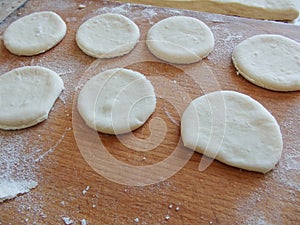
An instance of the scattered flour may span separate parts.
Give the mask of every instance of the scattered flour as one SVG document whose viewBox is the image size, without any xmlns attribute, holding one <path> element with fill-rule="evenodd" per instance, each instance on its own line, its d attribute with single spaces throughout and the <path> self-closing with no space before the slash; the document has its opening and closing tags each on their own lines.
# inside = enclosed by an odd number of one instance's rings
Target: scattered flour
<svg viewBox="0 0 300 225">
<path fill-rule="evenodd" d="M 96 14 L 105 13 L 116 13 L 121 14 L 130 18 L 135 21 L 147 21 L 150 25 L 154 24 L 154 21 L 160 14 L 165 13 L 169 14 L 171 16 L 180 15 L 183 13 L 178 10 L 174 9 L 161 8 L 159 9 L 151 7 L 145 7 L 144 9 L 140 10 L 136 10 L 137 7 L 133 4 L 127 3 L 112 7 L 103 7 L 97 10 L 96 9 Z"/>
<path fill-rule="evenodd" d="M 67 19 L 66 17 L 66 22 L 70 23 L 71 22 L 77 22 L 77 17 L 68 17 Z"/>
<path fill-rule="evenodd" d="M 48 154 L 52 153 L 63 140 L 67 130 L 65 130 L 60 139 L 49 148 L 44 149 L 43 142 L 38 141 L 33 146 L 28 143 L 28 140 L 33 137 L 40 139 L 36 133 L 29 131 L 18 131 L 14 133 L 0 131 L 0 200 L 2 195 L 1 191 L 2 183 L 6 183 L 13 182 L 19 190 L 28 190 L 37 183 L 37 172 L 39 169 L 40 163 Z M 270 224 L 264 213 L 257 208 L 257 204 L 261 206 L 266 198 L 275 187 L 270 186 L 274 181 L 289 191 L 290 201 L 296 201 L 296 195 L 300 190 L 300 181 L 298 176 L 300 169 L 300 156 L 298 152 L 300 148 L 300 141 L 296 139 L 300 135 L 295 128 L 300 126 L 299 114 L 295 115 L 288 114 L 287 117 L 295 119 L 285 120 L 282 128 L 290 132 L 288 135 L 294 135 L 296 140 L 291 141 L 291 146 L 287 146 L 287 150 L 283 155 L 279 165 L 274 171 L 267 176 L 267 180 L 264 185 L 266 189 L 258 188 L 251 193 L 247 199 L 242 199 L 236 203 L 241 215 L 247 215 L 243 220 L 244 224 L 253 224 L 266 225 Z M 39 60 L 32 59 L 31 61 L 19 63 L 19 66 L 34 65 L 38 65 L 47 67 L 59 73 L 62 77 L 67 87 L 61 98 L 65 105 L 72 103 L 72 95 L 76 88 L 76 73 L 83 70 L 80 56 L 66 60 L 61 56 L 50 62 L 48 61 L 47 57 L 43 57 Z M 134 10 L 134 7 L 129 3 L 114 7 L 105 7 L 93 10 L 84 19 L 89 18 L 100 13 L 106 13 L 110 12 L 123 14 L 136 21 L 145 20 L 152 24 L 157 20 L 162 13 L 166 13 L 170 16 L 175 15 L 181 15 L 182 12 L 175 10 L 168 10 L 164 9 L 156 10 L 150 7 L 143 10 Z M 216 63 L 222 59 L 221 51 L 229 55 L 236 42 L 238 42 L 244 34 L 232 32 L 225 29 L 226 22 L 220 17 L 216 16 L 207 19 L 214 23 L 210 26 L 216 36 L 217 44 L 211 59 Z M 43 196 L 38 196 L 36 193 L 31 196 L 31 194 L 19 196 L 18 199 L 20 203 L 18 210 L 20 216 L 28 215 L 27 213 L 32 211 L 37 215 L 44 217 L 48 217 L 43 212 L 43 205 L 42 207 Z M 126 190 L 126 194 L 134 196 L 143 193 L 147 199 L 150 193 L 154 194 L 159 192 L 162 197 L 162 201 L 167 201 L 168 193 L 177 186 L 167 181 L 150 187 L 149 186 L 147 194 L 141 187 L 130 187 Z M 48 1 L 37 0 L 31 2 L 29 7 L 33 8 L 41 5 L 55 11 L 62 11 L 71 7 L 79 7 L 74 1 L 70 6 L 70 1 L 64 1 L 59 4 Z M 76 224 L 70 217 L 63 216 L 57 219 L 62 219 L 65 224 Z M 10 61 L 1 65 L 0 73 L 8 72 Z M 280 212 L 276 211 L 274 217 L 273 221 L 282 222 L 280 216 Z M 67 22 L 80 23 L 76 16 L 67 18 Z M 40 221 L 36 223 L 25 218 L 26 224 L 41 224 Z M 149 213 L 155 215 L 164 209 L 160 208 L 157 211 Z M 116 204 L 109 205 L 110 210 L 115 210 Z M 79 222 L 83 225 L 87 224 L 87 220 L 83 219 Z M 143 215 L 139 218 L 135 218 L 134 221 L 139 223 Z M 165 112 L 171 120 L 174 119 L 166 110 Z M 88 186 L 82 192 L 84 195 L 88 190 Z M 225 49 L 217 47 L 226 45 Z M 64 206 L 66 202 L 62 201 L 60 204 Z M 96 204 L 92 204 L 92 208 L 96 208 Z M 174 210 L 179 211 L 179 205 Z M 87 3 L 92 5 L 92 0 Z M 59 48 L 53 50 L 58 52 Z M 171 121 L 176 124 L 178 121 Z M 11 21 L 15 19 L 12 16 Z M 164 193 L 160 192 L 165 189 Z M 298 148 L 291 147 L 298 146 Z M 164 223 L 167 221 L 160 221 Z"/>
<path fill-rule="evenodd" d="M 65 128 L 65 131 L 64 132 L 58 141 L 51 147 L 45 152 L 39 156 L 33 161 L 38 162 L 42 160 L 49 154 L 53 152 L 63 140 L 65 137 L 67 131 L 69 131 L 69 128 Z"/>
</svg>

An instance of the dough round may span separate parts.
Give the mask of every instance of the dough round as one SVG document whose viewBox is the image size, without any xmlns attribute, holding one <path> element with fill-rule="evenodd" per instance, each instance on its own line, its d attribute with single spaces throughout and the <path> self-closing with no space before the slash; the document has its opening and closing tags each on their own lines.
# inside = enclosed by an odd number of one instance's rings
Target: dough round
<svg viewBox="0 0 300 225">
<path fill-rule="evenodd" d="M 251 37 L 245 40 L 235 47 L 232 58 L 235 67 L 242 76 L 252 83 L 264 88 L 276 91 L 293 91 L 300 90 L 300 43 L 283 36 L 277 35 L 262 34 Z"/>
<path fill-rule="evenodd" d="M 272 115 L 259 103 L 250 97 L 241 93 L 230 91 L 219 91 L 207 94 L 196 99 L 190 104 L 184 113 L 182 118 L 181 131 L 183 141 L 185 146 L 210 157 L 218 160 L 226 164 L 247 170 L 265 173 L 274 168 L 281 156 L 283 146 L 282 137 L 278 123 Z"/>
<path fill-rule="evenodd" d="M 26 67 L 21 67 L 10 71 L 0 76 L 0 129 L 10 130 L 26 128 L 39 123 L 48 118 L 48 114 L 58 96 L 64 88 L 63 82 L 59 75 L 53 71 L 39 66 L 30 66 Z"/>
<path fill-rule="evenodd" d="M 184 64 L 188 64 L 192 63 L 197 62 L 204 58 L 213 50 L 214 44 L 214 38 L 213 34 L 208 26 L 201 21 L 195 18 L 183 16 L 174 16 L 163 20 L 159 22 L 152 26 L 148 32 L 147 37 L 146 43 L 148 47 L 152 54 L 161 59 L 171 63 Z"/>
<path fill-rule="evenodd" d="M 120 68 L 108 70 L 93 77 L 87 82 L 79 93 L 77 106 L 80 114 L 87 124 L 90 127 L 103 133 L 112 134 L 120 134 L 129 132 L 142 126 L 154 111 L 156 103 L 156 99 L 153 87 L 149 80 L 143 75 L 141 73 L 126 69 Z"/>
<path fill-rule="evenodd" d="M 92 56 L 96 58 L 111 58 L 124 55 L 130 52 L 138 42 L 140 35 L 139 29 L 136 24 L 126 17 L 119 14 L 109 13 L 96 16 L 88 20 L 80 26 L 77 32 L 76 39 L 78 45 L 80 49 L 88 55 Z"/>
<path fill-rule="evenodd" d="M 42 12 L 37 12 L 23 17 L 9 25 L 9 26 L 4 33 L 4 44 L 9 51 L 14 54 L 19 55 L 30 56 L 45 52 L 60 42 L 64 37 L 66 33 L 66 25 L 59 15 L 53 12 L 47 11 Z"/>
</svg>

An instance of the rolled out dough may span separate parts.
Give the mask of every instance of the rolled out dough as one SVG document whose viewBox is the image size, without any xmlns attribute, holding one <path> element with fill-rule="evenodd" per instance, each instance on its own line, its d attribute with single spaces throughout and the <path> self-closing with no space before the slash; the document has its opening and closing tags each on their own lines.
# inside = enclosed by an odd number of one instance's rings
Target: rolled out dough
<svg viewBox="0 0 300 225">
<path fill-rule="evenodd" d="M 111 13 L 99 15 L 88 20 L 80 26 L 77 32 L 76 39 L 77 44 L 81 50 L 87 54 L 96 58 L 111 58 L 124 55 L 130 52 L 138 42 L 140 35 L 139 29 L 136 24 L 126 17 L 119 14 Z"/>
<path fill-rule="evenodd" d="M 85 121 L 88 126 L 103 133 L 112 134 L 120 134 L 129 132 L 138 128 L 143 125 L 155 109 L 156 99 L 153 87 L 149 80 L 143 75 L 141 73 L 126 69 L 121 68 L 117 68 L 102 72 L 92 78 L 87 82 L 79 93 L 77 105 L 79 113 Z"/>
<path fill-rule="evenodd" d="M 241 93 L 230 91 L 220 91 L 210 93 L 193 100 L 183 114 L 181 126 L 181 134 L 185 146 L 210 157 L 229 165 L 247 170 L 265 173 L 272 170 L 281 157 L 283 145 L 282 138 L 279 125 L 273 116 L 259 103 L 250 97 Z"/>
<path fill-rule="evenodd" d="M 213 34 L 208 26 L 201 21 L 195 18 L 183 16 L 174 16 L 160 21 L 150 28 L 148 32 L 146 42 L 149 50 L 157 57 L 168 62 L 172 63 L 183 64 L 187 64 L 197 62 L 208 55 L 213 49 L 214 45 L 214 38 Z"/>
<path fill-rule="evenodd" d="M 299 14 L 299 10 L 297 7 L 297 0 L 175 0 L 177 1 L 171 0 L 158 1 L 156 0 L 120 0 L 126 2 L 135 2 L 166 7 L 187 9 L 219 14 L 228 15 L 238 16 L 257 19 L 272 20 L 279 20 L 284 21 L 293 20 L 297 18 Z"/>
<path fill-rule="evenodd" d="M 235 47 L 232 57 L 233 63 L 240 74 L 249 81 L 261 87 L 276 91 L 293 91 L 300 90 L 300 43 L 283 36 L 267 34 L 262 34 L 251 37 L 245 40 Z"/>
<path fill-rule="evenodd" d="M 37 66 L 29 66 L 27 67 L 21 67 L 10 71 L 0 76 L 0 129 L 9 130 L 20 129 L 29 127 L 41 122 L 46 119 L 55 101 L 63 89 L 64 85 L 62 80 L 57 73 L 49 69 Z"/>
<path fill-rule="evenodd" d="M 59 15 L 53 12 L 49 11 L 39 12 L 33 13 L 23 17 L 9 25 L 9 26 L 4 33 L 3 40 L 4 38 L 4 44 L 9 51 L 14 54 L 19 55 L 30 56 L 42 53 L 48 50 L 53 47 L 61 41 L 64 37 L 66 33 L 66 25 Z"/>
</svg>

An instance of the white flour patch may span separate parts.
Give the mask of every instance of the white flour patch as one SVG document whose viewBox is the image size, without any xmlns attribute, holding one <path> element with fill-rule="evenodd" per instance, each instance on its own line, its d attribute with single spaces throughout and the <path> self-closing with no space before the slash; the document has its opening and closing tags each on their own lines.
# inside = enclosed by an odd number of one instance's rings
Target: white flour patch
<svg viewBox="0 0 300 225">
<path fill-rule="evenodd" d="M 131 4 L 130 3 L 126 3 L 118 6 L 112 7 L 104 7 L 97 10 L 96 9 L 96 14 L 109 13 L 114 13 L 123 15 L 133 20 L 134 21 L 138 21 L 145 20 L 151 24 L 153 23 L 152 21 L 155 17 L 157 14 L 157 10 L 155 10 L 152 8 L 146 8 L 142 10 L 134 10 L 135 7 Z"/>
<path fill-rule="evenodd" d="M 30 152 L 25 150 L 29 144 L 28 140 L 31 135 L 30 132 L 23 131 L 11 132 L 0 131 L 0 181 L 15 180 L 36 181 L 36 171 L 38 168 L 34 162 L 33 155 L 40 152 L 41 148 L 34 146 L 31 147 L 32 151 Z"/>
<path fill-rule="evenodd" d="M 237 203 L 237 208 L 239 215 L 237 215 L 237 218 L 240 218 L 241 221 L 238 221 L 242 224 L 253 225 L 268 225 L 270 224 L 265 216 L 264 211 L 262 211 L 257 207 L 262 204 L 264 192 L 267 191 L 260 188 L 258 188 L 252 192 L 249 197 L 240 199 Z"/>
<path fill-rule="evenodd" d="M 126 15 L 127 13 L 131 11 L 131 5 L 130 3 L 126 3 L 115 7 L 105 7 L 101 8 L 96 11 L 97 14 L 106 13 L 114 13 Z"/>
</svg>

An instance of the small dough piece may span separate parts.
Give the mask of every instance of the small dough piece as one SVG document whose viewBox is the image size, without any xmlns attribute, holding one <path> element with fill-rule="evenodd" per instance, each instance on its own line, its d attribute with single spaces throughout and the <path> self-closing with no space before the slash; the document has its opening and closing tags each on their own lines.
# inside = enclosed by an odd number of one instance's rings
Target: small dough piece
<svg viewBox="0 0 300 225">
<path fill-rule="evenodd" d="M 19 55 L 30 56 L 39 54 L 44 52 L 55 46 L 57 44 L 63 39 L 66 33 L 66 25 L 60 16 L 53 12 L 49 11 L 39 12 L 33 13 L 23 17 L 9 25 L 9 26 L 4 33 L 4 44 L 9 51 L 14 54 Z"/>
<path fill-rule="evenodd" d="M 129 132 L 142 126 L 154 111 L 156 104 L 156 99 L 153 87 L 149 80 L 143 75 L 141 73 L 126 69 L 121 68 L 117 68 L 102 72 L 90 79 L 84 86 L 80 92 L 78 98 L 78 111 L 88 126 L 103 133 L 112 134 L 120 134 Z"/>
<path fill-rule="evenodd" d="M 4 180 L 0 180 L 0 203 L 1 203 L 7 200 L 12 199 L 19 195 L 27 193 L 32 189 L 36 188 L 38 184 L 36 181 L 20 181 Z"/>
<path fill-rule="evenodd" d="M 282 138 L 279 125 L 273 116 L 259 103 L 247 95 L 232 91 L 219 91 L 210 93 L 193 100 L 184 113 L 182 118 L 181 129 L 182 138 L 185 146 L 209 157 L 214 158 L 226 164 L 247 170 L 265 173 L 273 169 L 281 157 L 283 145 Z"/>
<path fill-rule="evenodd" d="M 201 21 L 197 19 L 192 17 L 180 16 L 174 16 L 166 19 L 162 20 L 151 27 L 147 34 L 147 38 L 146 42 L 149 50 L 157 57 L 161 59 L 171 63 L 184 64 L 188 64 L 197 62 L 204 58 L 213 50 L 214 44 L 214 38 L 213 34 L 208 26 Z"/>
<path fill-rule="evenodd" d="M 140 32 L 138 26 L 128 18 L 119 14 L 112 13 L 102 14 L 103 15 L 96 16 L 88 20 L 80 26 L 77 32 L 76 39 L 77 44 L 81 50 L 87 54 L 96 58 L 111 58 L 124 55 L 130 52 L 134 48 L 138 41 L 140 36 Z"/>
<path fill-rule="evenodd" d="M 39 66 L 29 66 L 27 67 L 21 67 L 10 71 L 0 76 L 0 129 L 9 130 L 21 129 L 29 127 L 39 123 L 48 118 L 48 115 L 56 99 L 64 88 L 63 82 L 59 75 L 53 71 Z"/>
<path fill-rule="evenodd" d="M 249 81 L 261 87 L 276 91 L 293 91 L 300 90 L 300 43 L 283 36 L 277 35 L 264 34 L 251 37 L 245 40 L 235 47 L 232 57 L 233 63 L 240 74 Z"/>
</svg>

